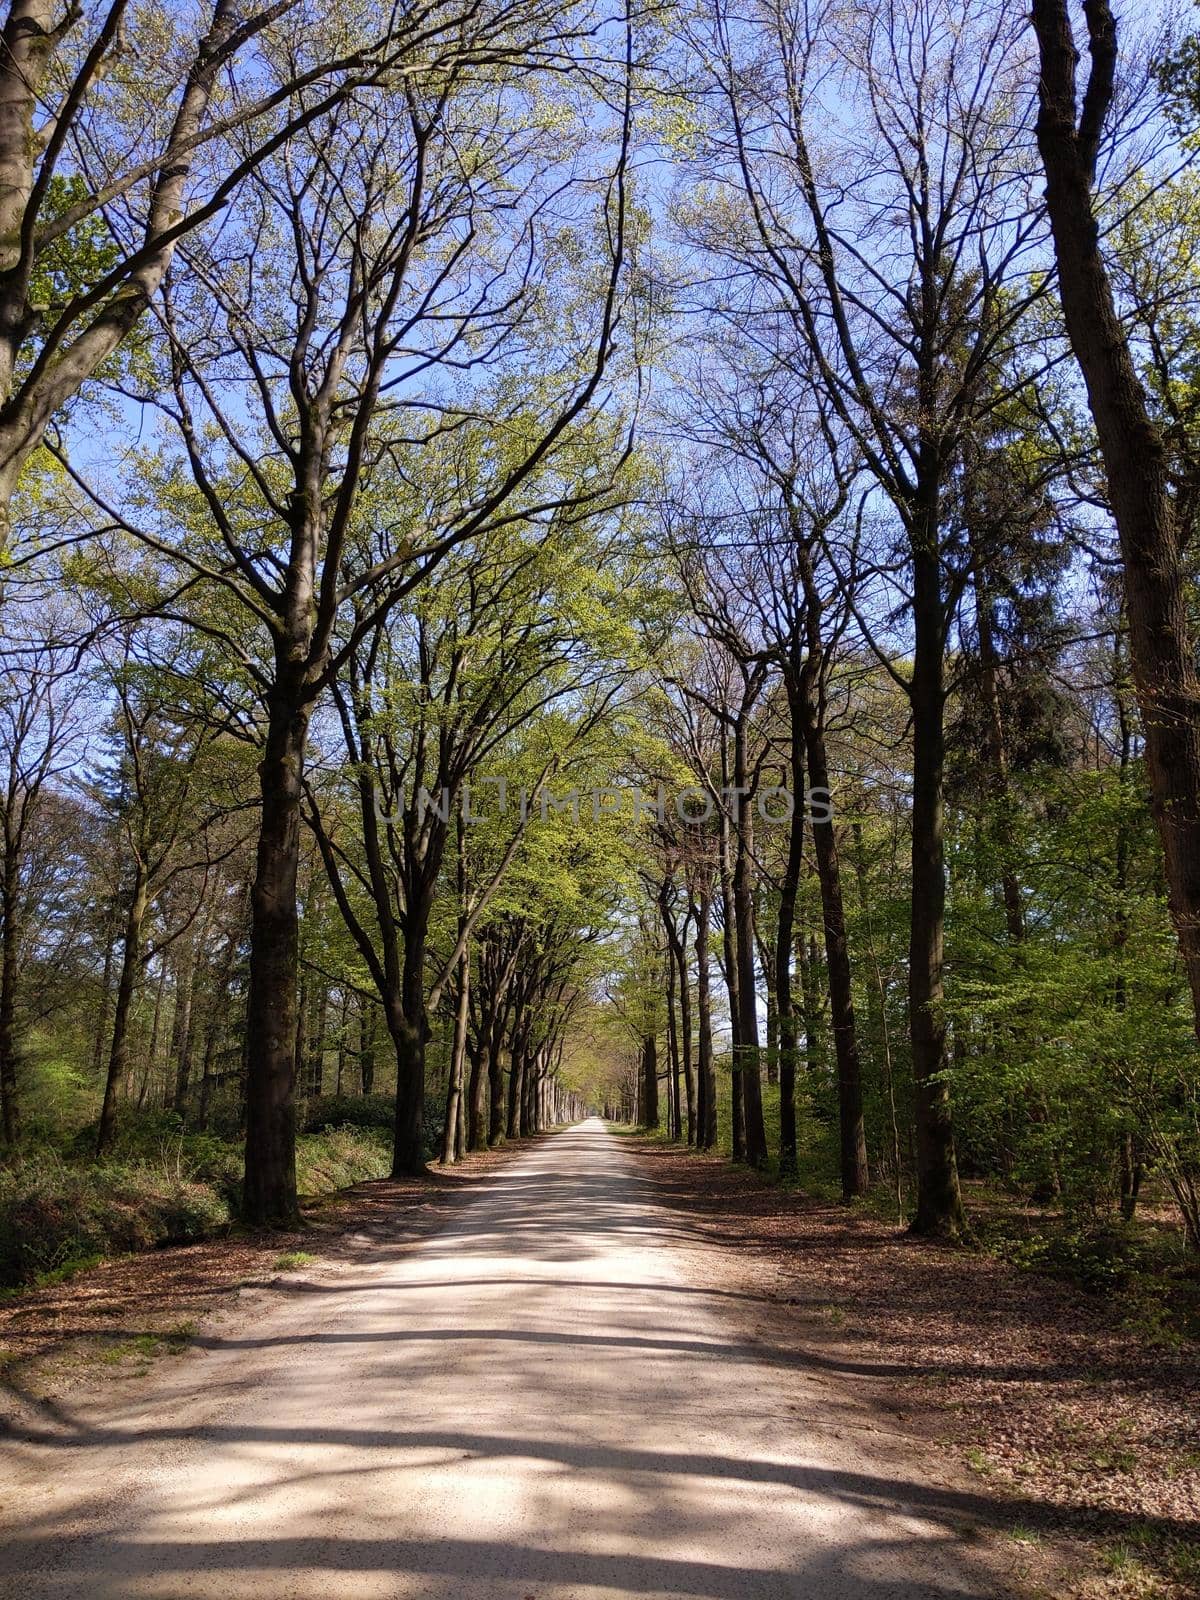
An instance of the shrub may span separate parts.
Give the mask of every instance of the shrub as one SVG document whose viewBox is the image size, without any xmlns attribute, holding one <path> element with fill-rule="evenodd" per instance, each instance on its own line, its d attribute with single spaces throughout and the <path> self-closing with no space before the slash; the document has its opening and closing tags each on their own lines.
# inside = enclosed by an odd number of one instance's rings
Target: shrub
<svg viewBox="0 0 1200 1600">
<path fill-rule="evenodd" d="M 0 1285 L 21 1284 L 78 1260 L 147 1249 L 160 1244 L 187 1242 L 208 1236 L 230 1225 L 229 1203 L 210 1186 L 184 1174 L 158 1168 L 109 1162 L 96 1166 L 74 1166 L 48 1151 L 26 1155 L 0 1171 Z"/>
<path fill-rule="evenodd" d="M 301 1127 L 306 1134 L 334 1127 L 353 1127 L 390 1132 L 394 1124 L 395 1104 L 393 1095 L 373 1094 L 361 1096 L 326 1096 L 314 1098 L 308 1102 Z"/>
<path fill-rule="evenodd" d="M 297 1186 L 302 1195 L 312 1197 L 330 1193 L 355 1183 L 387 1176 L 391 1162 L 391 1138 L 376 1129 L 344 1126 L 325 1128 L 321 1133 L 303 1135 L 297 1142 Z"/>
<path fill-rule="evenodd" d="M 177 1119 L 157 1114 L 128 1123 L 121 1131 L 113 1157 L 101 1163 L 66 1159 L 53 1150 L 31 1150 L 0 1170 L 0 1286 L 19 1286 L 106 1256 L 201 1240 L 226 1230 L 236 1214 L 242 1157 L 240 1145 L 208 1134 L 180 1133 Z M 297 1142 L 297 1175 L 300 1194 L 313 1198 L 387 1173 L 390 1165 L 390 1137 L 375 1128 L 344 1126 L 304 1135 Z M 79 1149 L 88 1150 L 88 1129 L 79 1134 Z"/>
</svg>

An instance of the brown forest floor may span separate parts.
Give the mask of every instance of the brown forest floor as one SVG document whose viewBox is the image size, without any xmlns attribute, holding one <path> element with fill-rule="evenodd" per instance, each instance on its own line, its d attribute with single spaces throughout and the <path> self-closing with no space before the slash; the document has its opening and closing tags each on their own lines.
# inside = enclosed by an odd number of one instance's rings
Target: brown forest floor
<svg viewBox="0 0 1200 1600">
<path fill-rule="evenodd" d="M 1196 1346 L 1166 1346 L 1129 1327 L 1122 1304 L 980 1254 L 916 1243 L 879 1220 L 786 1192 L 727 1162 L 636 1139 L 659 1200 L 688 1214 L 693 1232 L 730 1247 L 729 1274 L 761 1297 L 763 1330 L 778 1338 L 781 1319 L 800 1360 L 854 1386 L 897 1430 L 939 1447 L 978 1474 L 980 1488 L 1010 1509 L 1014 1559 L 1044 1595 L 1159 1597 L 1200 1596 L 1200 1363 Z M 0 1301 L 0 1370 L 11 1389 L 25 1396 L 53 1394 L 83 1383 L 134 1377 L 155 1357 L 184 1347 L 197 1322 L 244 1299 L 285 1287 L 289 1252 L 333 1258 L 374 1228 L 416 1236 L 435 1227 L 462 1190 L 512 1153 L 491 1152 L 423 1180 L 366 1184 L 315 1207 L 297 1233 L 238 1237 L 104 1263 L 71 1279 Z"/>
<path fill-rule="evenodd" d="M 1040 1593 L 1077 1596 L 1172 1597 L 1200 1594 L 1200 1347 L 1152 1340 L 1128 1324 L 1127 1305 L 982 1254 L 926 1244 L 877 1219 L 790 1193 L 724 1161 L 639 1138 L 663 1203 L 703 1217 L 705 1234 L 728 1243 L 763 1295 L 794 1308 L 794 1334 L 803 1360 L 857 1383 L 905 1429 L 945 1447 L 978 1476 L 979 1484 L 1011 1507 L 1010 1534 L 1030 1559 L 1022 1562 Z"/>
</svg>

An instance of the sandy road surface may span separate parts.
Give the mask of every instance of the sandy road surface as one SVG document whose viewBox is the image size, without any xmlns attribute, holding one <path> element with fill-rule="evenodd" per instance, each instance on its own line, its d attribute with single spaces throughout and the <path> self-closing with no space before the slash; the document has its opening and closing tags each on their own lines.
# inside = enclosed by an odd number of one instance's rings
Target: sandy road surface
<svg viewBox="0 0 1200 1600">
<path fill-rule="evenodd" d="M 999 1593 L 938 1496 L 890 1460 L 831 1384 L 749 1333 L 737 1293 L 698 1276 L 686 1219 L 656 1203 L 651 1176 L 597 1121 L 549 1138 L 478 1183 L 437 1234 L 406 1246 L 379 1240 L 236 1330 L 203 1332 L 196 1351 L 164 1362 L 140 1385 L 59 1405 L 0 1442 L 0 1593 L 26 1600 L 181 1598 L 340 1600 L 417 1596 L 438 1600 L 595 1600 L 611 1596 L 929 1600 Z"/>
</svg>

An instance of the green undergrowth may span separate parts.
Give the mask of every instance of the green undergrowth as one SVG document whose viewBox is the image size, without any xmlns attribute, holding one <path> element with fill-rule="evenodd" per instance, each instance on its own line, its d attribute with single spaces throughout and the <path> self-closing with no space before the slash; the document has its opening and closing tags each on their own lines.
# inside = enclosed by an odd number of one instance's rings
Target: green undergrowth
<svg viewBox="0 0 1200 1600">
<path fill-rule="evenodd" d="M 50 1284 L 106 1257 L 206 1239 L 227 1232 L 237 1214 L 243 1158 L 238 1140 L 181 1130 L 176 1119 L 162 1114 L 130 1120 L 121 1130 L 111 1156 L 97 1163 L 86 1154 L 94 1133 L 85 1129 L 65 1150 L 34 1146 L 0 1168 L 0 1288 Z M 306 1132 L 297 1139 L 297 1183 L 302 1198 L 316 1198 L 387 1173 L 390 1165 L 390 1136 L 378 1126 L 340 1124 Z"/>
<path fill-rule="evenodd" d="M 1129 1332 L 1162 1346 L 1177 1346 L 1200 1337 L 1200 1262 L 1174 1230 L 1138 1220 L 1125 1224 L 1105 1217 L 1088 1221 L 1056 1216 L 1033 1219 L 1015 1207 L 1007 1212 L 996 1207 L 974 1218 L 980 1248 L 1020 1269 L 1058 1278 L 1115 1303 Z"/>
</svg>

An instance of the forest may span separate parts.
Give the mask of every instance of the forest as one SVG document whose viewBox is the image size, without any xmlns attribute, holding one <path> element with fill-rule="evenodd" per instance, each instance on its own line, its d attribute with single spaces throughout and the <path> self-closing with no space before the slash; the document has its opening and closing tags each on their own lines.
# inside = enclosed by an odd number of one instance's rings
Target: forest
<svg viewBox="0 0 1200 1600">
<path fill-rule="evenodd" d="M 106 5 L 10 0 L 0 59 L 0 1088 L 0 1277 L 13 1286 L 116 1250 L 298 1220 L 300 1197 L 386 1172 L 400 1178 L 595 1113 L 881 1212 L 919 1236 L 971 1244 L 1020 1211 L 1043 1254 L 1067 1238 L 1084 1264 L 1139 1250 L 1193 1283 L 1200 1237 L 1200 714 L 1194 533 L 1200 500 L 1200 40 L 1186 11 L 1115 18 L 1107 0 L 910 0 L 728 0 L 607 8 L 602 0 Z"/>
<path fill-rule="evenodd" d="M 0 1591 L 32 1600 L 285 1600 L 1179 1600 L 1200 1591 L 1200 10 L 1181 0 L 113 0 L 0 0 Z"/>
</svg>

